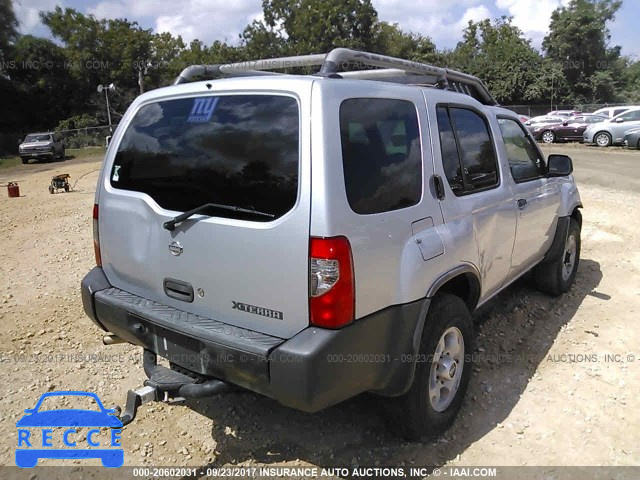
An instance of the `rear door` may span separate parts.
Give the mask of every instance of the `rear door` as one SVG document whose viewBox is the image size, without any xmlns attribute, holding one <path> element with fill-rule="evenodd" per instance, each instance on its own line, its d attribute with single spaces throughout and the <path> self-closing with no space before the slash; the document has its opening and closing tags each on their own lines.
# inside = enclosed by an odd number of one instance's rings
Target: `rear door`
<svg viewBox="0 0 640 480">
<path fill-rule="evenodd" d="M 103 189 L 99 198 L 99 227 L 104 272 L 114 286 L 151 300 L 222 322 L 281 337 L 288 338 L 308 325 L 308 259 L 310 196 L 309 134 L 300 119 L 309 117 L 310 82 L 300 82 L 292 92 L 254 91 L 229 93 L 209 91 L 140 103 L 124 132 L 118 132 L 102 177 Z M 210 207 L 177 225 L 173 231 L 162 226 L 177 215 L 208 203 L 239 207 L 257 213 L 244 213 L 228 209 Z"/>
</svg>

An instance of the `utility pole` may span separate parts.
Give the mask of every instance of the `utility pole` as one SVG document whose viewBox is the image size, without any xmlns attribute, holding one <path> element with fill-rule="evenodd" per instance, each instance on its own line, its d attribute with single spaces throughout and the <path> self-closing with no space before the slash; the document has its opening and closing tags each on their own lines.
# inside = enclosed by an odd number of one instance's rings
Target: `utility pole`
<svg viewBox="0 0 640 480">
<path fill-rule="evenodd" d="M 112 125 L 112 121 L 110 112 L 110 108 L 108 95 L 108 91 L 111 90 L 115 90 L 115 86 L 112 82 L 110 85 L 101 85 L 103 84 L 98 85 L 97 90 L 100 94 L 103 90 L 105 94 L 107 112 L 108 116 L 109 129 L 110 133 L 113 133 Z"/>
</svg>

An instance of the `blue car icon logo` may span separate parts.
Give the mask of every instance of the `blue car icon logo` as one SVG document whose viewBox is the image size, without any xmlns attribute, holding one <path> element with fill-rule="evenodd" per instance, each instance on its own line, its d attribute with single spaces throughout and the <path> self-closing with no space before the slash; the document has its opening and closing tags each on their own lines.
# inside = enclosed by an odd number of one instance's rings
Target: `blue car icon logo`
<svg viewBox="0 0 640 480">
<path fill-rule="evenodd" d="M 75 459 L 100 458 L 104 467 L 115 468 L 122 466 L 124 462 L 124 453 L 120 441 L 122 423 L 115 415 L 115 410 L 105 408 L 97 395 L 91 392 L 75 391 L 48 392 L 41 396 L 34 408 L 25 410 L 26 415 L 17 422 L 18 432 L 18 447 L 15 454 L 15 465 L 24 468 L 35 467 L 39 459 Z M 70 409 L 41 410 L 42 402 L 48 398 L 61 396 L 70 397 L 89 397 L 95 401 L 100 410 Z M 82 448 L 77 429 L 89 426 L 86 436 L 86 443 L 90 448 Z M 110 428 L 108 442 L 102 438 L 98 439 L 101 433 L 100 428 Z M 65 432 L 54 436 L 54 428 Z"/>
</svg>

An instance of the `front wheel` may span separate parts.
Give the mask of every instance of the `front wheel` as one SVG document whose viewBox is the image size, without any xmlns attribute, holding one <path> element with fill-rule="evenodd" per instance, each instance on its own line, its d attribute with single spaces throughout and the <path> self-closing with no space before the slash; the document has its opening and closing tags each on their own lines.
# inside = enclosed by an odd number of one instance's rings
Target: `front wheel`
<svg viewBox="0 0 640 480">
<path fill-rule="evenodd" d="M 594 140 L 597 146 L 602 147 L 607 147 L 611 145 L 612 141 L 611 137 L 608 133 L 604 132 L 600 132 L 595 135 Z"/>
<path fill-rule="evenodd" d="M 574 282 L 580 258 L 581 243 L 580 234 L 580 226 L 577 220 L 571 218 L 568 232 L 564 248 L 561 255 L 557 258 L 546 261 L 537 266 L 534 270 L 534 275 L 537 288 L 542 291 L 554 296 L 560 295 L 568 291 Z"/>
<path fill-rule="evenodd" d="M 461 406 L 468 384 L 472 368 L 470 357 L 473 347 L 473 325 L 471 316 L 467 307 L 461 298 L 444 292 L 435 297 L 428 312 L 420 345 L 413 382 L 408 392 L 400 397 L 390 401 L 391 427 L 409 441 L 426 441 L 440 436 L 453 422 Z"/>
<path fill-rule="evenodd" d="M 26 158 L 22 157 L 21 160 L 22 160 L 22 164 L 28 164 L 29 162 L 29 158 Z"/>
<path fill-rule="evenodd" d="M 555 134 L 551 131 L 546 131 L 542 133 L 541 137 L 543 142 L 548 144 L 550 143 L 554 143 L 555 139 Z"/>
</svg>

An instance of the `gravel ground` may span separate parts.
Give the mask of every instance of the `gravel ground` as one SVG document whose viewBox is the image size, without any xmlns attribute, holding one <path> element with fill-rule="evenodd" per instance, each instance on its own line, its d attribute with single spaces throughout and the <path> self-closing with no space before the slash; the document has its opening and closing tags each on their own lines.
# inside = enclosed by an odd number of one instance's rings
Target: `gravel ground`
<svg viewBox="0 0 640 480">
<path fill-rule="evenodd" d="M 382 400 L 372 395 L 364 395 L 314 415 L 294 411 L 252 393 L 234 393 L 184 405 L 152 404 L 142 407 L 135 422 L 122 430 L 126 465 L 208 466 L 242 465 L 640 465 L 640 333 L 637 322 L 640 300 L 639 192 L 618 190 L 595 183 L 580 184 L 584 204 L 583 251 L 576 284 L 566 296 L 554 299 L 535 291 L 527 277 L 518 282 L 477 313 L 477 364 L 463 408 L 453 427 L 439 440 L 430 444 L 406 443 L 388 433 L 382 413 Z M 20 183 L 21 198 L 7 198 L 4 188 L 0 197 L 0 216 L 2 220 L 0 278 L 0 427 L 7 433 L 0 441 L 0 465 L 14 464 L 15 423 L 45 391 L 78 389 L 96 392 L 107 406 L 124 403 L 127 390 L 142 385 L 141 350 L 128 345 L 102 346 L 101 331 L 84 316 L 79 291 L 80 280 L 93 265 L 91 210 L 100 158 L 43 165 L 28 165 L 0 171 L 0 185 L 14 179 Z M 73 192 L 51 195 L 46 191 L 51 175 L 69 172 L 77 183 Z M 41 465 L 73 465 L 73 461 L 42 460 Z M 571 147 L 578 174 L 581 148 Z M 603 162 L 620 151 L 602 154 Z"/>
</svg>

